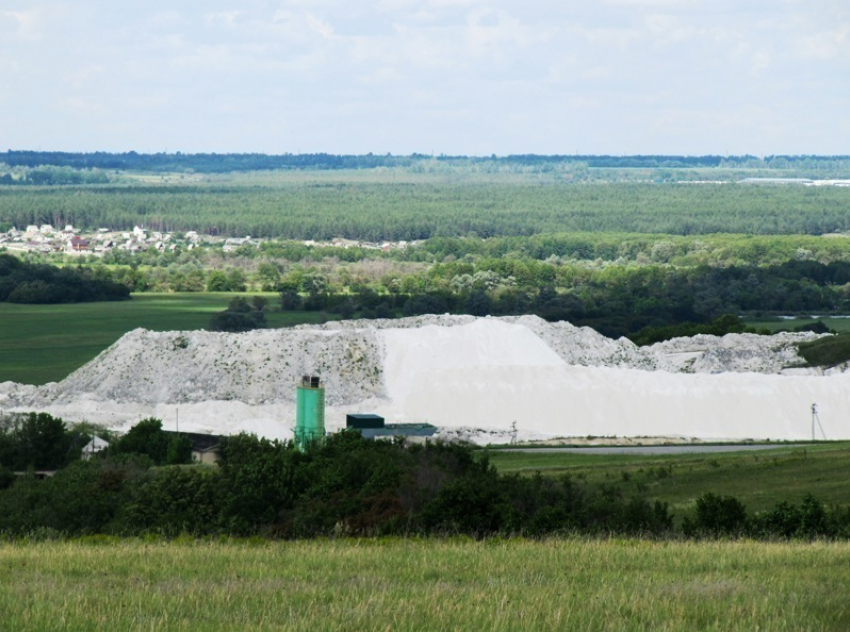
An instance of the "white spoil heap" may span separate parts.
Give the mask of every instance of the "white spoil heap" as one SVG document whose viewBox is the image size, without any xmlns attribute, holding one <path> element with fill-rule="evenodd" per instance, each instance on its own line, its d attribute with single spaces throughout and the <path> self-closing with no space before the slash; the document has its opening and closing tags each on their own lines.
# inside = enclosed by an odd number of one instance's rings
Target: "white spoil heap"
<svg viewBox="0 0 850 632">
<path fill-rule="evenodd" d="M 611 340 L 592 330 L 563 323 L 548 323 L 536 317 L 480 318 L 465 316 L 427 316 L 397 320 L 357 321 L 235 334 L 133 331 L 62 382 L 36 388 L 8 383 L 0 384 L 0 409 L 8 410 L 43 410 L 72 421 L 84 419 L 124 429 L 146 416 L 157 416 L 170 428 L 178 421 L 180 430 L 226 434 L 243 430 L 274 438 L 292 438 L 295 385 L 302 375 L 321 375 L 327 391 L 326 421 L 330 430 L 343 426 L 346 413 L 372 411 L 395 423 L 428 422 L 455 436 L 462 427 L 466 436 L 505 441 L 515 423 L 520 439 L 575 436 L 658 436 L 709 439 L 803 439 L 811 437 L 811 404 L 817 403 L 821 425 L 827 438 L 850 438 L 850 375 L 839 371 L 829 375 L 788 368 L 801 362 L 794 343 L 813 338 L 815 334 L 696 336 L 639 348 L 626 339 Z"/>
</svg>

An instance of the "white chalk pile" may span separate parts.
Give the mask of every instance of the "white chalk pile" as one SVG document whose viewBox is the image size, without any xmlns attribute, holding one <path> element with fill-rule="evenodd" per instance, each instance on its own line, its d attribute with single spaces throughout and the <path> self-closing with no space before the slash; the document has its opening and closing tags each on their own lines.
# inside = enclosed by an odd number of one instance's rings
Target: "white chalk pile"
<svg viewBox="0 0 850 632">
<path fill-rule="evenodd" d="M 295 386 L 302 375 L 320 375 L 326 385 L 328 427 L 342 428 L 346 412 L 370 412 L 384 415 L 388 422 L 430 422 L 450 434 L 486 440 L 505 440 L 515 423 L 519 439 L 578 436 L 656 436 L 713 439 L 803 439 L 812 437 L 811 405 L 816 402 L 823 433 L 830 438 L 850 438 L 850 376 L 839 369 L 828 374 L 800 368 L 795 345 L 815 334 L 696 336 L 639 348 L 626 339 L 612 340 L 592 330 L 532 317 L 483 318 L 445 315 L 392 320 L 357 321 L 237 334 L 133 331 L 62 382 L 36 388 L 8 383 L 0 384 L 1 410 L 45 410 L 71 421 L 85 419 L 122 429 L 149 415 L 162 418 L 167 428 L 178 422 L 181 430 L 227 434 L 244 430 L 275 438 L 290 438 L 294 417 Z"/>
</svg>

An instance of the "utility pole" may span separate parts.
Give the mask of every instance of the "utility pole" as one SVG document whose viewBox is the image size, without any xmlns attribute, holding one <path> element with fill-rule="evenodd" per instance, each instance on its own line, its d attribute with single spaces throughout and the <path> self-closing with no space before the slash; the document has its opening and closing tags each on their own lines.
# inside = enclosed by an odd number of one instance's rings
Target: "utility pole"
<svg viewBox="0 0 850 632">
<path fill-rule="evenodd" d="M 813 403 L 811 406 L 812 420 L 812 440 L 815 441 L 816 439 L 816 426 L 820 428 L 821 434 L 824 440 L 826 440 L 826 437 L 818 415 L 817 404 Z"/>
</svg>

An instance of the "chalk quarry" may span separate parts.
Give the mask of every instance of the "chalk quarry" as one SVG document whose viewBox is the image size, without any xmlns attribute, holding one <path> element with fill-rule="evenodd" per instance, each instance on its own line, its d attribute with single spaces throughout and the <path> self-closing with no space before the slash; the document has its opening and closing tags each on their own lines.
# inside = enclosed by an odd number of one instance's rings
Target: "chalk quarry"
<svg viewBox="0 0 850 632">
<path fill-rule="evenodd" d="M 321 375 L 327 392 L 326 420 L 329 430 L 342 428 L 347 412 L 378 413 L 394 423 L 429 422 L 439 427 L 443 436 L 470 438 L 479 442 L 505 442 L 514 436 L 521 440 L 561 437 L 677 437 L 699 439 L 806 439 L 812 436 L 811 404 L 818 404 L 817 438 L 850 438 L 850 375 L 839 368 L 828 372 L 798 368 L 803 362 L 796 352 L 797 343 L 815 338 L 815 334 L 696 336 L 639 348 L 626 339 L 614 340 L 564 322 L 550 323 L 533 316 L 486 318 L 443 315 L 390 320 L 358 320 L 236 334 L 134 330 L 61 382 L 36 387 L 6 382 L 0 385 L 0 411 L 43 410 L 72 421 L 87 420 L 124 430 L 148 415 L 162 419 L 166 428 L 223 434 L 245 431 L 272 438 L 292 438 L 295 387 L 302 375 Z"/>
</svg>

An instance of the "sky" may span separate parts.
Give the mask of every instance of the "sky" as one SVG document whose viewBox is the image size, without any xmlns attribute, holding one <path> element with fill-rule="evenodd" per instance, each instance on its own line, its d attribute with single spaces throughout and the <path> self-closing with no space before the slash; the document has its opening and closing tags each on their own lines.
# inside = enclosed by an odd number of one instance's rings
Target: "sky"
<svg viewBox="0 0 850 632">
<path fill-rule="evenodd" d="M 519 154 L 850 154 L 850 3 L 846 0 L 207 0 L 0 0 L 0 149 L 67 151 L 210 152 L 496 155 Z"/>
</svg>

